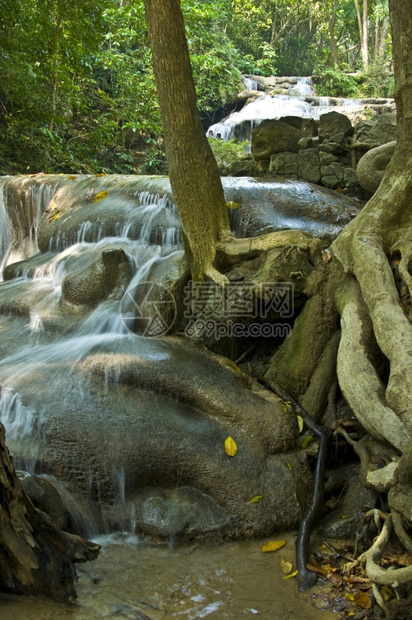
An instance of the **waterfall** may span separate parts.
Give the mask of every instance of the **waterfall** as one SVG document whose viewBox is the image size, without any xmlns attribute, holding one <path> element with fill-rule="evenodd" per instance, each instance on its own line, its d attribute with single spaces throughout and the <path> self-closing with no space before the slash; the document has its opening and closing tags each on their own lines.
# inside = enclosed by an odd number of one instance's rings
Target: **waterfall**
<svg viewBox="0 0 412 620">
<path fill-rule="evenodd" d="M 101 521 L 92 517 L 89 531 L 102 531 L 100 522 L 116 529 L 152 533 L 159 536 L 196 538 L 206 532 L 226 531 L 239 537 L 238 527 L 249 527 L 252 519 L 260 533 L 259 504 L 251 516 L 248 493 L 276 488 L 267 495 L 277 502 L 294 493 L 295 481 L 265 438 L 278 436 L 282 448 L 285 436 L 294 436 L 285 426 L 295 423 L 239 380 L 238 373 L 201 348 L 183 333 L 175 299 L 185 306 L 186 267 L 178 218 L 167 177 L 86 176 L 72 181 L 66 174 L 3 179 L 0 207 L 1 252 L 6 257 L 5 278 L 0 287 L 0 417 L 6 429 L 6 442 L 18 467 L 36 475 L 51 476 L 95 507 Z M 227 202 L 247 202 L 243 215 L 240 208 L 231 214 L 233 234 L 256 235 L 260 230 L 292 228 L 337 232 L 324 192 L 318 196 L 316 205 L 308 206 L 315 194 L 305 186 L 263 180 L 226 178 L 222 180 Z M 242 457 L 239 468 L 229 470 L 223 445 L 228 435 L 241 437 Z M 325 212 L 325 224 L 313 229 L 312 210 Z M 282 212 L 279 195 L 289 195 L 288 207 Z M 270 518 L 278 519 L 279 510 L 270 504 Z M 165 337 L 171 324 L 177 335 Z M 233 494 L 226 508 L 227 488 Z M 239 515 L 233 523 L 233 506 Z M 267 429 L 261 439 L 259 429 Z M 149 322 L 147 331 L 139 328 Z M 344 198 L 333 195 L 335 202 Z"/>
<path fill-rule="evenodd" d="M 13 231 L 11 222 L 5 208 L 3 196 L 3 182 L 0 186 L 0 283 L 3 278 L 3 268 L 5 265 L 7 255 L 13 241 Z"/>
<path fill-rule="evenodd" d="M 333 110 L 342 111 L 347 108 L 359 106 L 361 102 L 355 99 L 333 99 L 326 97 L 316 97 L 311 78 L 301 77 L 288 87 L 288 94 L 263 94 L 255 100 L 248 103 L 239 111 L 231 114 L 225 119 L 210 126 L 208 132 L 212 131 L 214 136 L 220 134 L 222 139 L 226 141 L 234 139 L 238 141 L 250 140 L 253 129 L 264 120 L 277 119 L 287 116 L 297 116 L 303 118 L 310 118 L 318 120 L 322 114 Z M 253 80 L 245 75 L 243 79 L 247 89 L 251 88 Z M 283 78 L 287 80 L 291 78 Z M 257 85 L 256 81 L 253 85 Z"/>
</svg>

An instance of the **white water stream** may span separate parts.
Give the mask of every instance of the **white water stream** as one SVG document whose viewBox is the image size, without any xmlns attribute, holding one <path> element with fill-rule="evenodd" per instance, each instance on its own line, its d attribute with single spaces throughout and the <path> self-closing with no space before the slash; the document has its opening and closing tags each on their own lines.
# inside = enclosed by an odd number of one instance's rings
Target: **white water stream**
<svg viewBox="0 0 412 620">
<path fill-rule="evenodd" d="M 76 317 L 75 326 L 56 334 L 47 328 L 59 306 L 65 269 L 70 260 L 82 258 L 91 251 L 122 247 L 131 261 L 135 274 L 130 283 L 129 288 L 146 279 L 149 267 L 180 248 L 180 232 L 170 219 L 170 200 L 164 196 L 154 200 L 153 194 L 141 195 L 139 226 L 133 219 L 118 225 L 117 236 L 105 236 L 105 221 L 87 222 L 79 224 L 74 243 L 63 235 L 55 239 L 37 267 L 30 273 L 22 269 L 19 277 L 1 284 L 1 297 L 27 302 L 30 308 L 29 316 L 13 318 L 6 315 L 0 320 L 0 333 L 7 335 L 11 320 L 17 323 L 8 340 L 0 340 L 0 417 L 6 428 L 6 440 L 11 453 L 18 447 L 26 456 L 15 462 L 17 467 L 33 472 L 43 447 L 43 402 L 57 399 L 70 408 L 72 399 L 81 402 L 83 385 L 74 368 L 94 349 L 137 337 L 128 332 L 121 317 L 119 300 L 106 300 L 83 318 Z M 57 618 L 84 620 L 91 618 L 148 618 L 154 620 L 169 618 L 237 618 L 255 616 L 276 620 L 288 619 L 313 620 L 319 617 L 319 610 L 312 607 L 311 595 L 298 595 L 295 580 L 282 580 L 278 556 L 260 551 L 264 541 L 246 541 L 216 545 L 175 548 L 135 537 L 131 522 L 129 532 L 102 538 L 103 550 L 96 561 L 79 568 L 79 606 L 71 608 L 38 599 L 30 600 L 9 596 L 0 597 L 0 620 L 45 620 Z M 12 227 L 0 196 L 0 265 L 5 266 L 37 252 L 37 225 L 55 190 L 49 186 L 40 185 L 31 197 L 31 207 L 17 223 L 17 236 L 13 245 Z M 111 477 L 119 505 L 125 504 L 125 472 L 120 462 L 106 473 Z M 148 360 L 168 359 L 160 345 L 146 338 L 139 343 L 139 355 Z M 19 388 L 41 381 L 36 403 L 30 405 L 22 401 Z M 287 534 L 288 543 L 283 556 L 294 561 L 294 535 Z M 94 483 L 91 475 L 86 484 L 91 487 Z"/>
</svg>

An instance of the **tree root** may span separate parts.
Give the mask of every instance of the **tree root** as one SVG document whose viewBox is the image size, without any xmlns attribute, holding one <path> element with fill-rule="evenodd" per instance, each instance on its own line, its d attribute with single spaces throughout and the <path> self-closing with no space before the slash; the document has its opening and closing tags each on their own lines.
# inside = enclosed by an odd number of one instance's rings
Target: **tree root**
<svg viewBox="0 0 412 620">
<path fill-rule="evenodd" d="M 362 554 L 359 559 L 366 560 L 365 570 L 368 577 L 372 582 L 382 585 L 387 585 L 395 587 L 399 584 L 411 582 L 412 578 L 412 566 L 392 570 L 382 568 L 378 563 L 383 553 L 384 549 L 390 538 L 392 531 L 392 516 L 388 515 L 383 525 L 381 532 L 372 545 L 367 551 Z"/>
<path fill-rule="evenodd" d="M 342 393 L 358 419 L 368 432 L 382 441 L 388 441 L 401 452 L 405 448 L 409 440 L 409 431 L 393 410 L 386 404 L 384 396 L 385 388 L 367 354 L 367 343 L 370 338 L 360 306 L 355 294 L 350 294 L 341 311 L 341 323 L 342 331 L 337 360 L 337 374 Z"/>
<path fill-rule="evenodd" d="M 396 535 L 401 543 L 409 553 L 412 553 L 412 541 L 406 532 L 403 525 L 403 519 L 401 514 L 396 511 L 392 510 L 391 513 L 394 530 Z"/>
</svg>

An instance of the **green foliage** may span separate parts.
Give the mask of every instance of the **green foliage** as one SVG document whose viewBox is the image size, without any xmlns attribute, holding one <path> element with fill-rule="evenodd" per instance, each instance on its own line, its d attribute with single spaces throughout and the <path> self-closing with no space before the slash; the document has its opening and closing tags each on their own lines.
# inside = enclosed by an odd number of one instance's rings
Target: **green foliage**
<svg viewBox="0 0 412 620">
<path fill-rule="evenodd" d="M 361 95 L 357 81 L 353 76 L 334 69 L 322 68 L 316 71 L 313 78 L 317 91 L 320 96 L 340 97 L 348 98 L 361 96 Z"/>
<path fill-rule="evenodd" d="M 390 97 L 393 98 L 395 89 L 394 78 L 393 73 L 389 71 L 386 63 L 378 62 L 369 67 L 369 71 L 362 76 L 362 88 L 366 97 L 382 97 L 386 98 Z"/>
<path fill-rule="evenodd" d="M 249 141 L 241 142 L 237 142 L 234 140 L 226 141 L 214 138 L 207 138 L 210 144 L 216 160 L 220 173 L 223 175 L 231 174 L 233 170 L 236 170 L 240 168 L 239 164 L 251 158 L 248 152 L 249 146 Z"/>
<path fill-rule="evenodd" d="M 0 6 L 0 173 L 31 172 L 116 172 L 123 173 L 164 171 L 165 162 L 161 139 L 162 131 L 142 0 L 1 0 Z M 386 69 L 391 57 L 390 36 L 384 37 L 384 47 L 370 42 L 378 57 L 372 57 L 371 68 L 359 83 L 343 71 L 360 67 L 359 34 L 353 0 L 340 2 L 311 0 L 304 4 L 297 0 L 181 0 L 201 117 L 211 118 L 215 110 L 228 109 L 242 87 L 240 72 L 265 75 L 316 75 L 319 94 L 334 96 L 389 96 L 393 94 L 393 79 Z M 387 0 L 374 0 L 370 5 L 370 24 L 378 24 L 381 33 L 388 15 Z M 331 69 L 330 23 L 333 18 L 338 55 L 338 67 Z M 233 145 L 225 146 L 215 143 L 215 148 L 230 149 Z M 222 161 L 231 157 L 229 151 L 222 155 Z"/>
</svg>

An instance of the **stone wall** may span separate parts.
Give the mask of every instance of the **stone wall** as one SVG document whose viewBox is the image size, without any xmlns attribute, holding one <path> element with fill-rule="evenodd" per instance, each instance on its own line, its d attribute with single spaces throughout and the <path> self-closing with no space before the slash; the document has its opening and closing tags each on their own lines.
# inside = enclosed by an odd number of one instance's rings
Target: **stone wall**
<svg viewBox="0 0 412 620">
<path fill-rule="evenodd" d="M 356 171 L 357 163 L 366 152 L 373 148 L 396 140 L 396 113 L 384 113 L 359 122 L 354 125 L 347 115 L 332 111 L 321 115 L 319 120 L 287 116 L 277 120 L 264 120 L 252 133 L 252 153 L 254 160 L 256 175 L 264 174 L 291 179 L 299 179 L 353 195 L 360 193 L 361 189 Z"/>
</svg>

